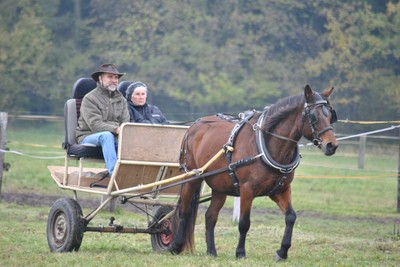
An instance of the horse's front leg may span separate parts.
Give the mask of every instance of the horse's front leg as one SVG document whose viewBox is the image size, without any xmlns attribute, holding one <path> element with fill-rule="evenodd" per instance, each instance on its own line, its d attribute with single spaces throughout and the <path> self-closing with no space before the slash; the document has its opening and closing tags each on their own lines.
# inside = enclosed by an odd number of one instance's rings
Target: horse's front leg
<svg viewBox="0 0 400 267">
<path fill-rule="evenodd" d="M 247 196 L 242 188 L 241 187 L 240 206 L 239 232 L 240 236 L 239 237 L 239 241 L 236 250 L 236 258 L 240 259 L 241 258 L 245 258 L 246 256 L 245 244 L 247 233 L 250 228 L 251 220 L 250 222 L 250 217 L 252 202 L 254 198 L 254 197 Z"/>
<path fill-rule="evenodd" d="M 288 251 L 291 246 L 291 241 L 292 237 L 293 229 L 296 219 L 296 214 L 291 204 L 291 189 L 290 187 L 281 194 L 278 194 L 272 197 L 271 197 L 277 204 L 284 213 L 285 217 L 285 229 L 280 249 L 276 251 L 275 260 L 278 261 L 287 259 L 288 255 Z"/>
<path fill-rule="evenodd" d="M 219 212 L 223 206 L 225 202 L 227 197 L 226 195 L 213 192 L 210 205 L 205 214 L 206 237 L 207 250 L 207 254 L 214 256 L 217 256 L 217 253 L 215 245 L 215 226 L 217 222 Z"/>
</svg>

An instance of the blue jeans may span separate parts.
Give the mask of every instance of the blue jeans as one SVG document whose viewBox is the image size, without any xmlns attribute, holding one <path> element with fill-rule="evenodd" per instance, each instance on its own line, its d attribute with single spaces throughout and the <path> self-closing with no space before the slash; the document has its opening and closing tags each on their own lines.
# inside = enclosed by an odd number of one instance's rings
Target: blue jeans
<svg viewBox="0 0 400 267">
<path fill-rule="evenodd" d="M 105 131 L 104 132 L 100 132 L 92 134 L 87 136 L 82 140 L 81 144 L 89 143 L 94 145 L 101 146 L 107 169 L 111 177 L 117 160 L 117 149 L 118 145 L 116 140 L 117 140 L 111 132 Z"/>
</svg>

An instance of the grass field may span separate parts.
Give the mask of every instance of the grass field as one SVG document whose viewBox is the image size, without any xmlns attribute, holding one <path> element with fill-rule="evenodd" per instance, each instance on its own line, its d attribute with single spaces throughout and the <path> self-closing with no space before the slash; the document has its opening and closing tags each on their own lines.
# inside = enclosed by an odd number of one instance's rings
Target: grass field
<svg viewBox="0 0 400 267">
<path fill-rule="evenodd" d="M 397 211 L 397 174 L 398 146 L 393 146 L 392 150 L 383 154 L 374 152 L 381 149 L 372 148 L 368 151 L 364 170 L 357 170 L 357 152 L 345 147 L 340 147 L 335 156 L 325 157 L 315 148 L 302 148 L 302 160 L 293 183 L 293 205 L 298 214 L 288 260 L 278 265 L 285 266 L 400 266 L 400 215 Z M 203 204 L 200 210 L 196 226 L 196 253 L 173 256 L 169 254 L 156 254 L 152 251 L 149 235 L 142 234 L 134 235 L 85 233 L 80 252 L 57 254 L 49 252 L 46 237 L 46 223 L 50 206 L 31 206 L 29 202 L 22 206 L 12 202 L 0 201 L 0 266 L 200 266 L 274 266 L 273 255 L 279 247 L 284 228 L 284 217 L 273 202 L 265 198 L 259 198 L 255 201 L 251 219 L 252 223 L 246 244 L 247 252 L 247 260 L 236 260 L 234 255 L 238 236 L 237 223 L 232 222 L 233 199 L 229 198 L 220 216 L 216 231 L 216 241 L 219 257 L 215 258 L 206 255 L 204 235 L 204 211 L 207 204 Z M 69 191 L 59 190 L 47 171 L 47 165 L 63 165 L 63 159 L 41 159 L 7 153 L 4 160 L 12 165 L 3 177 L 2 192 L 6 194 L 21 193 L 34 193 L 40 195 L 72 196 Z M 59 147 L 62 141 L 62 125 L 58 123 L 47 123 L 24 132 L 17 126 L 10 127 L 7 133 L 9 149 L 33 156 L 63 156 L 63 150 Z M 102 211 L 92 223 L 106 225 L 110 216 L 116 217 L 118 223 L 128 226 L 145 227 L 146 219 L 144 215 L 130 210 L 119 204 L 115 213 Z M 84 213 L 90 210 L 84 207 Z M 84 198 L 92 197 L 84 194 Z"/>
</svg>

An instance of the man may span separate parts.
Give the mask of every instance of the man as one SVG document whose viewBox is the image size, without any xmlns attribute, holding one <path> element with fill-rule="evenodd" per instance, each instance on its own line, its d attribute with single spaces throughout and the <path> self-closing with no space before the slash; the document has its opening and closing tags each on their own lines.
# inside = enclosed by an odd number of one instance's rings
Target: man
<svg viewBox="0 0 400 267">
<path fill-rule="evenodd" d="M 125 73 L 119 73 L 114 64 L 103 64 L 91 76 L 97 83 L 97 87 L 86 95 L 82 101 L 76 134 L 77 142 L 81 144 L 88 143 L 101 146 L 106 165 L 108 172 L 103 174 L 101 179 L 112 175 L 117 158 L 116 150 L 117 144 L 117 137 L 119 133 L 121 124 L 130 120 L 130 116 L 127 107 L 127 101 L 120 92 L 116 90 L 119 80 Z"/>
</svg>

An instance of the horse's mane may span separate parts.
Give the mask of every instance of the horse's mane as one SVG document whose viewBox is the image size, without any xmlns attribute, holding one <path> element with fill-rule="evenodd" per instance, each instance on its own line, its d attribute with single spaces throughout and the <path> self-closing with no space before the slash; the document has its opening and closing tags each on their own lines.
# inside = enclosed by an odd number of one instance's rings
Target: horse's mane
<svg viewBox="0 0 400 267">
<path fill-rule="evenodd" d="M 262 130 L 265 131 L 272 131 L 282 119 L 286 118 L 291 113 L 301 105 L 304 105 L 304 94 L 300 94 L 298 95 L 290 96 L 282 99 L 277 102 L 269 107 L 269 111 L 267 113 L 267 117 L 262 126 Z"/>
</svg>

